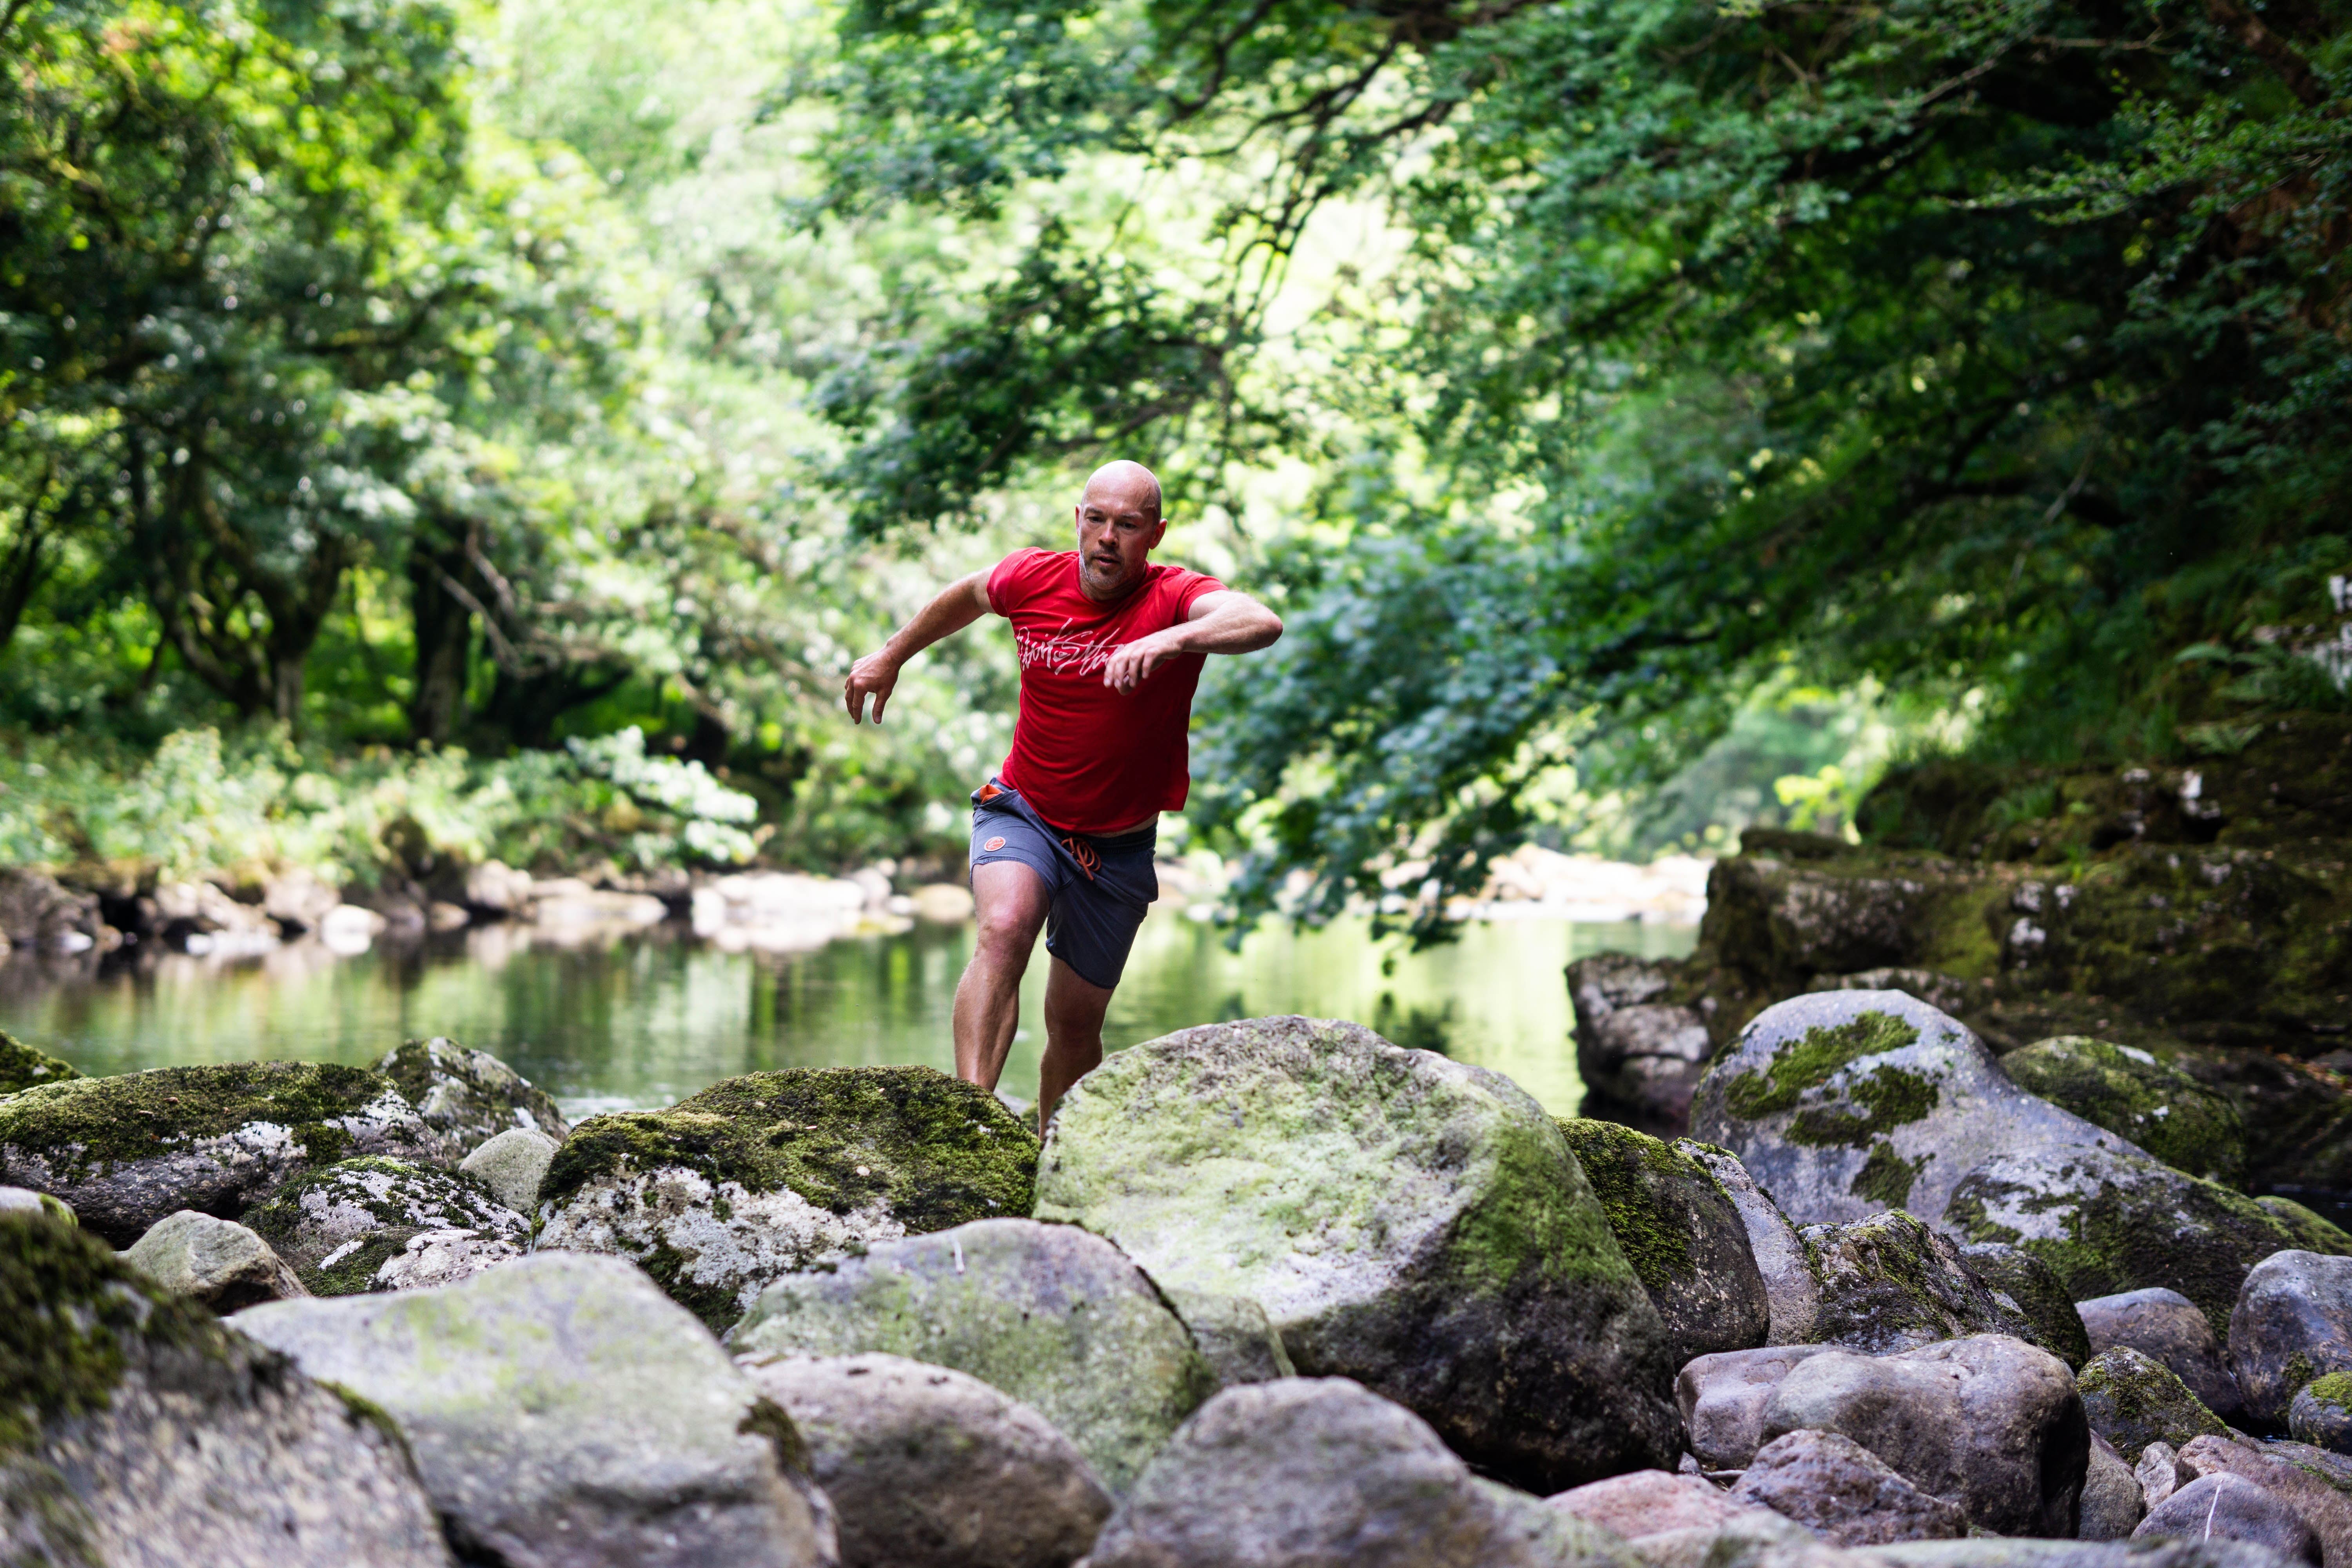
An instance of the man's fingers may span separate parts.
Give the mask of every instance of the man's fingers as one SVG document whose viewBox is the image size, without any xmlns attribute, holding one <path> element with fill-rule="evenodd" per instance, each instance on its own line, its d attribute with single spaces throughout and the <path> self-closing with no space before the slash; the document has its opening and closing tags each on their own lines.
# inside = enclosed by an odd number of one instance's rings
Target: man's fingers
<svg viewBox="0 0 2352 1568">
<path fill-rule="evenodd" d="M 873 721 L 877 726 L 882 722 L 884 708 L 888 699 L 888 693 L 877 691 L 874 698 Z"/>
</svg>

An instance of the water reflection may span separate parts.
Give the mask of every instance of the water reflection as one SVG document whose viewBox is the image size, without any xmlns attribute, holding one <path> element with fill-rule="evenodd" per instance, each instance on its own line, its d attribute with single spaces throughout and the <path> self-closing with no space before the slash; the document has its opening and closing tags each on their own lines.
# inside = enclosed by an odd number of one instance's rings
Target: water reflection
<svg viewBox="0 0 2352 1568">
<path fill-rule="evenodd" d="M 917 1063 L 951 1068 L 949 1005 L 971 944 L 971 927 L 919 926 L 903 934 L 845 939 L 802 954 L 726 953 L 669 925 L 606 946 L 535 946 L 527 929 L 494 927 L 413 947 L 339 959 L 307 942 L 235 963 L 165 953 L 109 973 L 20 959 L 0 963 L 0 1027 L 94 1074 L 192 1062 L 295 1058 L 364 1064 L 404 1037 L 443 1033 L 495 1051 L 556 1094 L 569 1111 L 664 1105 L 733 1073 L 782 1066 Z M 1580 1097 L 1561 967 L 1571 958 L 1612 947 L 1662 957 L 1688 952 L 1695 926 L 1522 920 L 1470 925 L 1459 944 L 1414 956 L 1372 942 L 1360 921 L 1307 933 L 1269 927 L 1230 953 L 1214 931 L 1168 911 L 1147 920 L 1105 1028 L 1113 1048 L 1213 1019 L 1285 1012 L 1353 1018 L 1507 1073 L 1556 1111 L 1571 1114 Z M 1039 1037 L 1033 1028 L 1016 1041 L 1004 1087 L 1033 1094 Z M 1045 968 L 1042 949 L 1024 986 L 1024 1018 L 1037 1017 Z"/>
</svg>

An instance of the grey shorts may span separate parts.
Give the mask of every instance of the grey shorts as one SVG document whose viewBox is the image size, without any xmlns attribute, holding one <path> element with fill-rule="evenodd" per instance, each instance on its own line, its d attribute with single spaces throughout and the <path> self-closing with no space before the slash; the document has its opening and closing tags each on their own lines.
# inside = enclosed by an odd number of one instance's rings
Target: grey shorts
<svg viewBox="0 0 2352 1568">
<path fill-rule="evenodd" d="M 1044 821 L 1019 794 L 992 779 L 989 787 L 973 793 L 971 866 L 1013 860 L 1029 868 L 1045 886 L 1051 900 L 1046 927 L 1046 950 L 1088 983 L 1108 990 L 1118 984 L 1138 929 L 1158 892 L 1154 858 L 1157 824 L 1115 837 L 1061 833 Z"/>
</svg>

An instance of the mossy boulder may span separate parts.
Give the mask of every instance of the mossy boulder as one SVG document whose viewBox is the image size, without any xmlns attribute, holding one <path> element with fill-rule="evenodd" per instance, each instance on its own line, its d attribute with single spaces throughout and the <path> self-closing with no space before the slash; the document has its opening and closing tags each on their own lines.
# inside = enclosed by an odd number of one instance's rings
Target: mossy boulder
<svg viewBox="0 0 2352 1568">
<path fill-rule="evenodd" d="M 315 1296 L 338 1296 L 394 1289 L 408 1271 L 396 1266 L 421 1235 L 462 1230 L 487 1246 L 474 1250 L 484 1265 L 522 1256 L 530 1237 L 527 1219 L 499 1203 L 480 1181 L 461 1173 L 379 1157 L 364 1157 L 311 1172 L 288 1184 L 247 1215 L 245 1223 L 292 1267 L 304 1286 Z M 446 1283 L 442 1278 L 415 1283 Z"/>
<path fill-rule="evenodd" d="M 1769 1307 L 1769 1345 L 1782 1346 L 1810 1342 L 1820 1307 L 1820 1283 L 1798 1229 L 1760 1188 L 1738 1158 L 1726 1150 L 1686 1138 L 1676 1141 L 1675 1150 L 1708 1171 L 1735 1208 L 1746 1230 L 1751 1254 L 1763 1280 Z"/>
<path fill-rule="evenodd" d="M 1680 1448 L 1670 1336 L 1557 1124 L 1528 1094 L 1497 1074 L 1424 1051 L 1405 1050 L 1353 1024 L 1291 1016 L 1244 1020 L 1181 1031 L 1114 1055 L 1076 1086 L 1057 1114 L 1039 1172 L 1037 1217 L 1076 1223 L 1110 1239 L 1170 1289 L 1251 1298 L 1262 1304 L 1301 1374 L 1349 1376 L 1426 1419 L 1457 1452 L 1491 1473 L 1546 1491 L 1644 1465 L 1671 1464 Z"/>
<path fill-rule="evenodd" d="M 117 1247 L 128 1247 L 158 1220 L 183 1208 L 229 1218 L 302 1172 L 361 1154 L 427 1161 L 438 1154 L 439 1140 L 388 1080 L 364 1069 L 331 1064 L 258 1062 L 171 1068 L 39 1086 L 0 1100 L 0 1180 L 55 1194 L 73 1207 L 82 1225 Z"/>
<path fill-rule="evenodd" d="M 519 1128 L 542 1132 L 561 1142 L 571 1129 L 553 1099 L 492 1054 L 437 1037 L 409 1040 L 386 1054 L 375 1066 L 416 1108 L 426 1123 L 444 1136 L 447 1159 L 457 1162 L 498 1133 Z"/>
<path fill-rule="evenodd" d="M 2023 1318 L 2032 1331 L 2023 1336 L 2060 1357 L 2072 1368 L 2079 1368 L 2094 1352 L 2083 1317 L 2063 1282 L 2046 1262 L 2021 1248 L 2001 1242 L 1973 1242 L 1958 1247 L 1962 1264 L 1991 1294 L 1996 1303 Z"/>
<path fill-rule="evenodd" d="M 2254 1199 L 2258 1205 L 2286 1227 L 2296 1249 L 2329 1256 L 2352 1256 L 2352 1235 L 2304 1205 L 2279 1194 L 2261 1194 Z"/>
<path fill-rule="evenodd" d="M 1670 1143 L 1615 1122 L 1569 1118 L 1559 1122 L 1616 1238 L 1667 1328 L 1678 1367 L 1695 1356 L 1760 1346 L 1770 1337 L 1770 1300 L 1733 1198 L 1707 1168 Z"/>
<path fill-rule="evenodd" d="M 2295 1394 L 2290 1405 L 2287 1427 L 2296 1441 L 2340 1454 L 2352 1455 L 2352 1373 L 2336 1372 L 2312 1381 Z"/>
<path fill-rule="evenodd" d="M 1847 1225 L 1806 1226 L 1801 1233 L 1820 1286 L 1820 1305 L 1812 1333 L 1812 1342 L 1844 1346 L 1873 1354 L 1885 1354 L 1976 1333 L 2006 1332 L 2030 1339 L 2029 1326 L 2018 1313 L 2004 1309 L 1966 1265 L 1955 1243 L 1909 1214 L 1893 1211 Z"/>
<path fill-rule="evenodd" d="M 2219 1334 L 2225 1333 L 2239 1289 L 2256 1262 L 2293 1243 L 2287 1229 L 2252 1199 L 2213 1183 L 2198 1180 L 2137 1152 L 2116 1149 L 2076 1148 L 2003 1155 L 1985 1163 L 1960 1183 L 1945 1211 L 1945 1225 L 1969 1240 L 2007 1242 L 2032 1252 L 2050 1265 L 2077 1301 L 2158 1285 L 2178 1291 L 2201 1310 Z"/>
<path fill-rule="evenodd" d="M 2116 1136 L 2015 1087 L 1973 1032 L 1948 1016 L 1899 991 L 1834 991 L 1793 997 L 1759 1014 L 1701 1082 L 1694 1106 L 1693 1135 L 1729 1149 L 1799 1224 L 1843 1224 L 1897 1207 L 1934 1221 L 1960 1178 L 1987 1160 L 2010 1151 L 2124 1144 Z"/>
<path fill-rule="evenodd" d="M 2237 1109 L 2224 1097 L 2145 1049 L 2080 1036 L 2063 1036 L 2040 1041 L 1999 1058 L 2001 1068 L 2018 1086 L 2127 1141 L 2155 1157 L 2190 1174 L 2235 1186 L 2242 1184 L 2246 1163 L 2246 1131 Z"/>
<path fill-rule="evenodd" d="M 26 1045 L 0 1030 L 0 1096 L 43 1084 L 63 1082 L 81 1078 L 83 1074 L 65 1061 Z"/>
<path fill-rule="evenodd" d="M 870 1067 L 768 1071 L 723 1080 L 667 1110 L 591 1117 L 573 1130 L 540 1186 L 541 1248 L 616 1254 L 632 1259 L 717 1331 L 736 1321 L 768 1281 L 794 1269 L 850 1256 L 879 1241 L 935 1231 L 978 1219 L 1027 1215 L 1032 1205 L 1038 1142 L 1028 1128 L 989 1092 L 925 1067 Z"/>
<path fill-rule="evenodd" d="M 842 1355 L 882 1352 L 960 1370 L 1034 1407 L 1073 1441 L 1113 1495 L 1124 1493 L 1177 1426 L 1216 1390 L 1217 1379 L 1184 1326 L 1141 1270 L 1106 1241 L 1074 1227 L 1005 1218 L 877 1245 L 866 1256 L 778 1279 L 764 1290 L 728 1342 L 745 1362 L 788 1354 Z"/>
<path fill-rule="evenodd" d="M 2075 1381 L 2092 1426 L 2136 1466 L 2148 1444 L 2160 1441 L 2178 1450 L 2200 1435 L 2228 1436 L 2228 1426 L 2166 1365 L 2127 1346 L 2116 1346 L 2095 1354 L 2079 1371 Z"/>
<path fill-rule="evenodd" d="M 83 1230 L 43 1215 L 0 1214 L 0 1561 L 12 1564 L 204 1563 L 208 1568 L 282 1568 L 290 1563 L 345 1563 L 365 1568 L 447 1568 L 448 1551 L 403 1444 L 356 1404 L 298 1373 L 283 1358 L 225 1329 L 203 1306 L 168 1294 Z"/>
</svg>

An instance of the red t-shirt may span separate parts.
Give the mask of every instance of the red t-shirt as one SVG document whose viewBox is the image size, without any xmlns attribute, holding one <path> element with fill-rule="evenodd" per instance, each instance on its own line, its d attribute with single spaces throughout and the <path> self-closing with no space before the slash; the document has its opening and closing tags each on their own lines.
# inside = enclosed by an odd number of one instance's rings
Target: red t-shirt
<svg viewBox="0 0 2352 1568">
<path fill-rule="evenodd" d="M 992 607 L 1013 623 L 1022 671 L 1018 719 L 1001 777 L 1053 826 L 1070 832 L 1098 833 L 1132 825 L 1160 811 L 1181 809 L 1187 798 L 1189 710 L 1205 656 L 1187 653 L 1165 662 L 1129 694 L 1104 685 L 1102 669 L 1115 648 L 1181 622 L 1197 598 L 1225 587 L 1218 580 L 1171 564 L 1151 564 L 1142 584 L 1114 605 L 1099 605 L 1081 590 L 1077 554 L 1031 548 L 1015 552 L 995 567 L 987 583 Z"/>
</svg>

